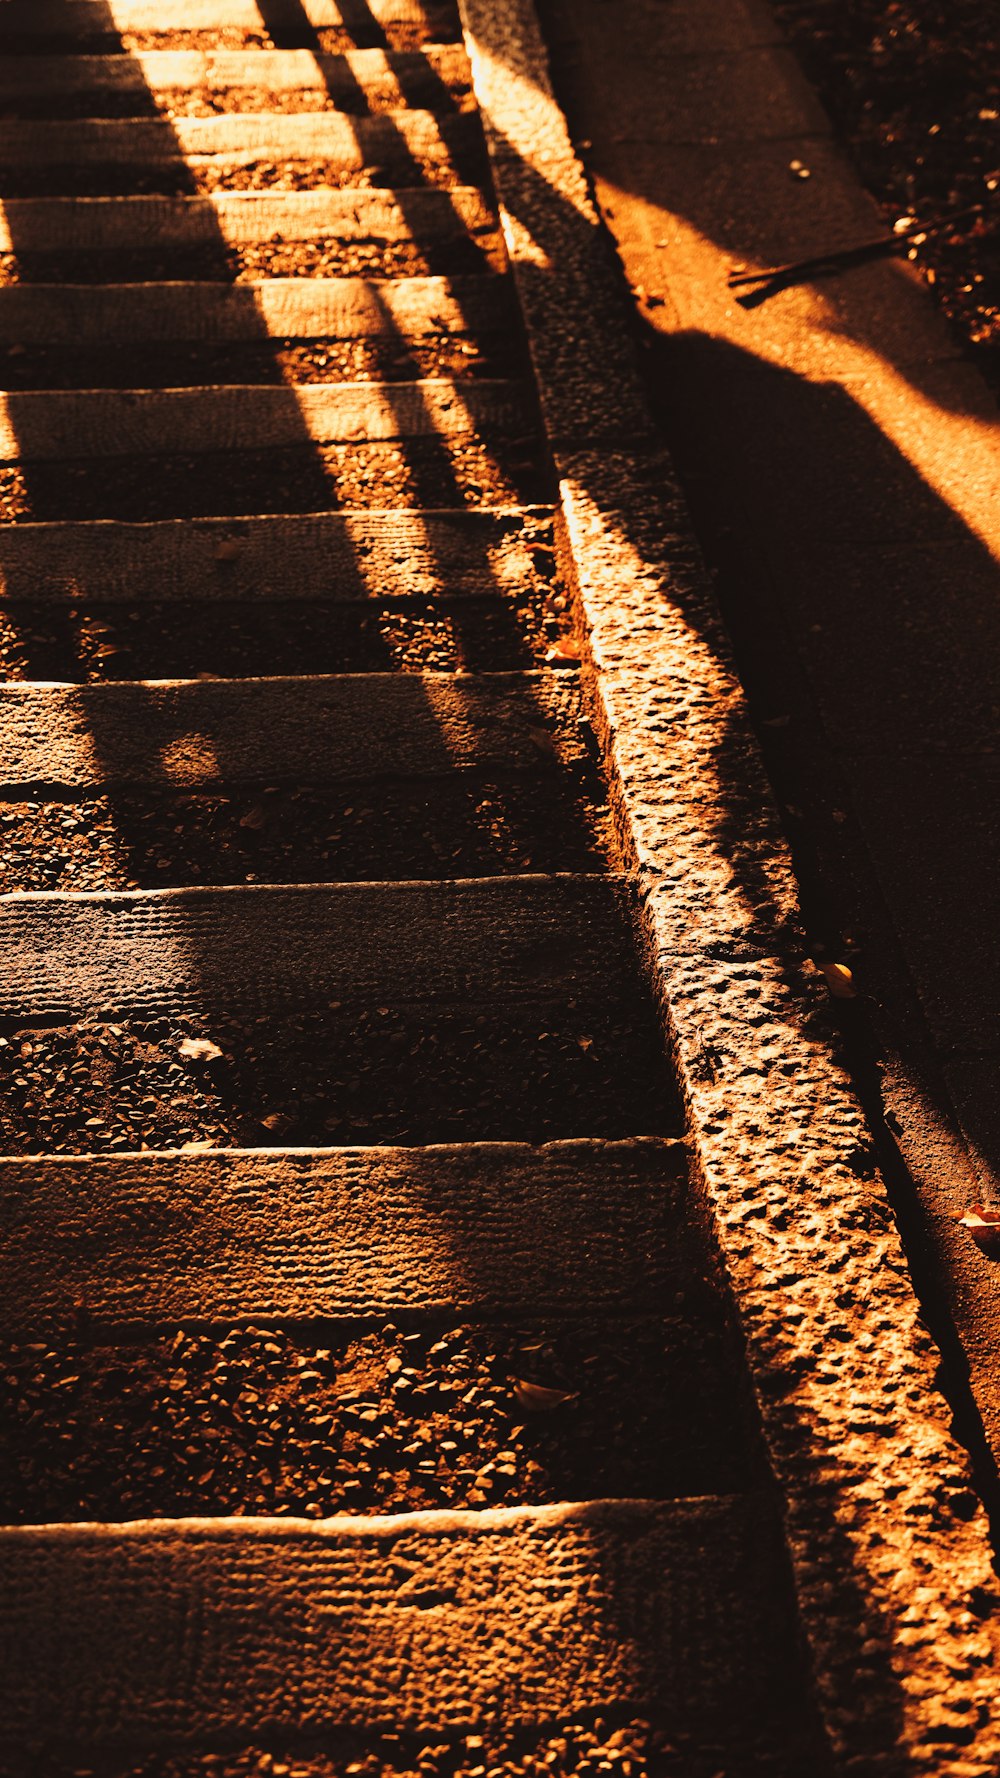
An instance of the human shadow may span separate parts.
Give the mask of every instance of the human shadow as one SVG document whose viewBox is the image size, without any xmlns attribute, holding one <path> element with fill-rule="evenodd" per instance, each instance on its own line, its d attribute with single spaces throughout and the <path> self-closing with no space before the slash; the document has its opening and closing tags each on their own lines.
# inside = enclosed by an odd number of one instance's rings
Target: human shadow
<svg viewBox="0 0 1000 1778">
<path fill-rule="evenodd" d="M 636 499 L 614 517 L 637 575 L 669 574 L 669 605 L 724 670 L 735 656 L 753 708 L 799 866 L 805 932 L 776 897 L 756 847 L 742 844 L 753 822 L 740 720 L 729 737 L 720 722 L 700 818 L 744 903 L 747 918 L 731 954 L 783 956 L 793 983 L 806 955 L 841 956 L 861 901 L 878 941 L 886 932 L 886 888 L 873 869 L 868 847 L 887 806 L 875 798 L 864 823 L 838 789 L 843 763 L 911 756 L 928 746 L 921 701 L 945 719 L 947 699 L 935 675 L 977 688 L 948 719 L 962 728 L 961 749 L 989 752 L 981 651 L 996 649 L 995 557 L 978 529 L 943 490 L 958 484 L 925 449 L 936 415 L 967 415 L 988 432 L 996 417 L 968 384 L 968 402 L 937 370 L 956 350 L 933 325 L 931 342 L 873 310 L 874 275 L 913 295 L 903 268 L 881 266 L 852 271 L 849 298 L 838 287 L 832 307 L 877 380 L 901 379 L 927 400 L 926 431 L 911 455 L 890 411 L 883 425 L 865 386 L 836 381 L 817 368 L 784 369 L 774 334 L 758 351 L 737 338 L 686 327 L 671 315 L 671 288 L 639 293 L 645 316 L 631 325 L 647 388 L 681 476 L 733 642 L 719 629 L 698 574 L 689 582 L 682 524 L 679 571 L 652 550 L 639 515 L 643 485 L 665 475 L 653 452 L 619 439 L 619 470 L 632 476 Z M 931 1328 L 944 1357 L 942 1384 L 987 1504 L 997 1509 L 996 1480 L 956 1326 L 957 1302 L 926 1239 L 926 1211 L 882 1096 L 883 1045 L 861 999 L 844 1010 L 838 1048 L 851 1066 L 869 1118 L 870 1149 L 857 1157 L 859 1171 L 881 1162 Z M 676 152 L 663 179 L 652 178 L 653 157 L 630 152 L 629 135 L 642 139 L 642 118 L 611 146 L 580 109 L 575 116 L 592 171 L 606 174 L 626 204 L 633 195 L 680 219 L 676 242 L 688 228 L 727 256 L 766 263 L 792 254 L 767 237 L 770 209 L 749 199 L 760 172 L 759 157 L 717 151 L 709 177 L 743 186 L 745 203 L 718 204 L 718 190 L 699 195 L 697 174 L 713 157 L 706 148 Z M 829 1524 L 825 1532 L 839 1624 L 861 1626 L 870 1654 L 855 1656 L 866 1675 L 860 1734 L 872 1748 L 894 1749 L 905 1705 L 891 1672 L 892 1627 L 881 1618 L 849 1542 Z M 502 184 L 505 205 L 526 232 L 548 211 L 564 264 L 608 262 L 607 237 L 559 200 L 543 166 L 500 142 L 517 176 Z M 955 1123 L 942 1065 L 971 1034 L 943 1026 L 925 980 L 921 999 L 897 946 L 890 964 L 911 1017 L 900 1033 L 936 1114 Z M 812 777 L 838 842 L 814 870 L 797 822 L 813 748 L 823 753 L 826 774 Z M 791 1454 L 800 1436 L 792 1386 L 768 1412 L 783 1428 L 778 1442 Z M 879 563 L 874 588 L 848 588 L 844 544 Z M 606 28 L 621 37 L 635 66 L 654 52 L 656 21 L 631 38 L 619 17 Z M 477 6 L 475 28 L 492 58 L 509 53 L 504 28 Z M 761 515 L 799 547 L 799 557 L 763 549 L 757 525 Z M 857 975 L 873 1000 L 884 991 L 875 956 L 858 959 Z M 952 868 L 943 831 L 929 836 L 937 882 Z M 595 467 L 592 488 L 579 454 L 569 470 L 599 507 L 602 475 Z M 849 835 L 861 849 L 837 880 L 828 866 Z M 812 638 L 838 625 L 827 651 L 839 669 L 831 678 Z M 523 269 L 524 282 L 543 291 L 548 273 L 539 260 Z M 935 577 L 921 580 L 911 550 L 938 563 Z M 789 145 L 773 148 L 787 185 Z M 888 649 L 866 648 L 866 630 L 890 642 Z M 833 1014 L 816 1019 L 838 1045 Z M 854 216 L 848 217 L 837 245 L 850 246 Z M 827 214 L 816 247 L 831 246 Z M 679 267 L 697 289 L 695 263 Z"/>
</svg>

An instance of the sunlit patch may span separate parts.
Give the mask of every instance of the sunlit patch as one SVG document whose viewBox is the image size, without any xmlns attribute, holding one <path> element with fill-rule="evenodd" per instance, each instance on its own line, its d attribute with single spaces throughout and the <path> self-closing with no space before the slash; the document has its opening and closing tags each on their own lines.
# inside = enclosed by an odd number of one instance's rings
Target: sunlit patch
<svg viewBox="0 0 1000 1778">
<path fill-rule="evenodd" d="M 216 749 L 210 737 L 197 732 L 191 732 L 176 738 L 163 749 L 159 761 L 160 771 L 163 777 L 180 786 L 218 782 L 222 774 Z"/>
<path fill-rule="evenodd" d="M 751 311 L 740 306 L 726 280 L 733 268 L 733 251 L 709 239 L 682 216 L 602 181 L 602 205 L 612 217 L 619 203 L 641 218 L 642 233 L 661 256 L 663 289 L 636 291 L 647 324 L 668 336 L 685 326 L 685 293 L 696 294 L 698 332 L 815 385 L 839 384 L 917 473 L 995 556 L 1000 556 L 997 515 L 1000 496 L 1000 422 L 983 416 L 943 406 L 919 384 L 933 372 L 929 365 L 897 368 L 861 332 L 852 333 L 848 304 L 837 308 L 818 287 L 802 283 L 779 292 Z M 752 259 L 740 261 L 750 271 L 764 266 Z M 862 305 L 864 327 L 870 326 L 870 312 Z M 910 275 L 898 266 L 900 280 Z"/>
</svg>

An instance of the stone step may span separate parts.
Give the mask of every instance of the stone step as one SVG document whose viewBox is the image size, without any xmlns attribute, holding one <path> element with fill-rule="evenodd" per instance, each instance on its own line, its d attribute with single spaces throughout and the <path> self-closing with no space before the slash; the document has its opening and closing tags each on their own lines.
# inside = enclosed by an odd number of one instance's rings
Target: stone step
<svg viewBox="0 0 1000 1778">
<path fill-rule="evenodd" d="M 513 597 L 534 584 L 533 550 L 549 560 L 552 548 L 551 508 L 479 509 L 448 511 L 386 511 L 266 516 L 244 519 L 198 519 L 132 524 L 109 520 L 0 526 L 0 600 L 74 605 L 81 601 L 123 604 L 162 602 L 262 602 L 276 600 L 354 602 L 382 599 Z"/>
<path fill-rule="evenodd" d="M 38 0 L 6 0 L 0 11 L 0 38 L 34 37 L 101 36 L 114 33 L 131 34 L 180 35 L 187 33 L 232 32 L 258 38 L 265 32 L 307 28 L 318 30 L 351 30 L 357 23 L 358 9 L 348 0 L 269 0 L 265 11 L 253 0 L 110 0 Z M 402 25 L 421 26 L 437 22 L 445 8 L 424 0 L 364 0 L 365 23 L 384 29 Z"/>
<path fill-rule="evenodd" d="M 581 700 L 575 672 L 479 675 L 441 673 L 284 677 L 262 679 L 119 682 L 81 686 L 0 684 L 0 784 L 9 791 L 42 784 L 77 791 L 125 786 L 185 789 L 263 782 L 274 785 L 360 783 L 386 778 L 425 778 L 490 767 L 542 776 L 546 764 L 586 760 L 587 752 L 578 724 Z"/>
<path fill-rule="evenodd" d="M 57 254 L 182 251 L 203 248 L 240 248 L 276 241 L 285 243 L 356 242 L 443 244 L 494 232 L 497 223 L 482 194 L 473 187 L 457 187 L 450 190 L 330 190 L 237 192 L 188 197 L 145 196 L 8 198 L 0 208 L 0 253 Z"/>
<path fill-rule="evenodd" d="M 229 284 L 205 282 L 93 285 L 25 284 L 0 287 L 0 346 L 74 346 L 164 344 L 172 342 L 263 343 L 275 339 L 348 339 L 386 336 L 406 341 L 428 335 L 497 332 L 512 322 L 511 293 L 506 278 L 485 275 L 449 279 L 438 277 L 381 280 L 291 278 Z"/>
<path fill-rule="evenodd" d="M 78 1751 L 140 1741 L 146 1749 L 224 1735 L 229 1742 L 258 1732 L 314 1738 L 344 1728 L 392 1731 L 557 1723 L 579 1710 L 657 1710 L 674 1731 L 703 1728 L 733 1743 L 765 1725 L 790 1659 L 773 1577 L 782 1549 L 769 1505 L 752 1496 L 653 1503 L 642 1501 L 309 1520 L 235 1518 L 25 1527 L 0 1531 L 0 1605 L 6 1657 L 2 1711 L 5 1748 L 69 1739 Z"/>
<path fill-rule="evenodd" d="M 478 121 L 466 117 L 438 118 L 426 111 L 405 111 L 366 117 L 346 117 L 330 110 L 305 112 L 243 113 L 171 118 L 0 119 L 0 166 L 40 171 L 55 167 L 126 166 L 136 173 L 165 164 L 198 171 L 207 167 L 238 170 L 264 161 L 277 167 L 298 161 L 321 162 L 339 176 L 355 174 L 387 162 L 397 166 L 425 162 L 450 165 L 477 143 Z"/>
<path fill-rule="evenodd" d="M 194 455 L 307 446 L 472 435 L 519 437 L 531 432 L 533 418 L 526 390 L 510 381 L 427 379 L 416 383 L 272 386 L 232 385 L 163 390 L 107 390 L 7 392 L 0 415 L 0 461 L 10 463 L 69 459 L 130 458 L 139 455 Z"/>
<path fill-rule="evenodd" d="M 635 993 L 630 885 L 622 876 L 557 874 L 431 882 L 233 887 L 98 894 L 18 893 L 0 896 L 0 953 L 5 959 L 0 991 L 0 1016 L 14 1020 L 224 1008 L 269 1011 L 343 1004 L 511 1007 L 621 997 Z"/>
<path fill-rule="evenodd" d="M 574 1141 L 535 1146 L 494 1143 L 433 1147 L 154 1154 L 0 1160 L 0 1328 L 15 1340 L 70 1321 L 83 1303 L 90 1323 L 102 1326 L 380 1317 L 412 1312 L 534 1317 L 656 1313 L 701 1274 L 701 1235 L 691 1223 L 684 1144 L 645 1138 L 626 1142 Z"/>
<path fill-rule="evenodd" d="M 443 93 L 461 91 L 468 82 L 469 69 L 464 50 L 458 45 L 441 45 L 419 53 L 364 49 L 329 55 L 304 49 L 198 50 L 153 50 L 120 55 L 22 55 L 0 62 L 0 105 L 9 110 L 42 99 L 60 100 L 93 98 L 94 115 L 101 116 L 101 100 L 121 102 L 131 95 L 143 109 L 152 94 L 205 92 L 214 98 L 242 90 L 280 95 L 301 94 L 304 108 L 318 100 L 331 101 L 349 111 L 356 106 L 425 105 L 431 109 L 441 106 Z M 0 43 L 17 1 L 7 0 L 0 10 Z M 31 4 L 32 18 L 41 10 Z"/>
</svg>

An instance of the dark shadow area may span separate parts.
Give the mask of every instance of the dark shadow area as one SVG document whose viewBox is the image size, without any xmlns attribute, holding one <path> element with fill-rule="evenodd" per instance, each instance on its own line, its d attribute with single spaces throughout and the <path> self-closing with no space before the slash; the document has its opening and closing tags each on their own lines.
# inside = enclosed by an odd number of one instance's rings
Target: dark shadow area
<svg viewBox="0 0 1000 1778">
<path fill-rule="evenodd" d="M 614 940 L 627 962 L 609 954 L 586 988 L 562 1006 L 516 1004 L 521 987 L 515 979 L 510 1003 L 486 1010 L 461 1004 L 461 976 L 447 1009 L 344 1006 L 337 1000 L 288 1013 L 269 1009 L 254 1017 L 171 1018 L 159 1016 L 115 1022 L 96 1016 L 73 1025 L 23 1026 L 5 1036 L 13 1086 L 5 1111 L 8 1150 L 92 1148 L 112 1154 L 141 1146 L 325 1144 L 348 1141 L 422 1144 L 434 1141 L 622 1135 L 678 1128 L 680 1111 L 664 1063 L 661 1033 L 630 948 L 631 928 L 623 917 Z M 592 1389 L 593 1416 L 568 1438 L 557 1420 L 515 1433 L 507 1412 L 473 1423 L 470 1450 L 501 1433 L 515 1450 L 513 1483 L 525 1480 L 524 1498 L 532 1498 L 526 1464 L 533 1459 L 546 1478 L 536 1488 L 587 1493 L 596 1486 L 612 1489 L 738 1491 L 759 1482 L 754 1436 L 745 1378 L 736 1366 L 729 1309 L 714 1306 L 704 1319 L 687 1291 L 679 1292 L 672 1321 L 618 1331 L 605 1379 Z M 239 515 L 250 510 L 329 513 L 362 507 L 358 484 L 333 477 L 303 423 L 295 464 L 285 472 L 272 451 L 241 467 L 238 487 L 228 457 L 209 474 L 203 461 L 143 462 L 141 498 L 126 472 L 81 474 L 73 492 L 72 465 L 24 468 L 26 518 L 147 520 L 181 513 Z M 797 1659 L 784 1562 L 773 1498 L 767 1495 L 747 1553 L 738 1537 L 722 1554 L 723 1582 L 704 1593 L 715 1613 L 727 1618 L 720 1641 L 732 1659 L 732 1720 L 718 1731 L 729 1742 L 738 1723 L 766 1736 L 772 1713 L 797 1730 L 822 1771 L 801 1686 L 788 1707 L 783 1694 Z M 636 1559 L 626 1586 L 596 1546 L 581 1557 L 612 1625 L 618 1624 L 650 1693 L 663 1683 L 649 1672 L 652 1652 L 672 1636 L 673 1614 L 700 1622 L 703 1598 L 700 1572 L 690 1606 L 660 1597 L 658 1568 L 642 1573 Z M 296 1439 L 295 1413 L 267 1397 L 267 1416 L 238 1414 L 244 1428 L 231 1442 L 239 1491 L 252 1458 L 267 1508 L 302 1504 L 327 1510 L 333 1478 L 324 1481 L 334 1415 L 307 1416 L 307 1475 L 288 1488 L 259 1481 L 277 1450 Z M 207 1452 L 194 1478 L 173 1475 L 173 1431 L 164 1445 L 157 1432 L 143 1458 L 152 1492 L 144 1492 L 134 1460 L 131 1485 L 102 1449 L 103 1495 L 88 1494 L 92 1504 L 129 1512 L 232 1506 L 233 1493 L 210 1473 L 223 1451 Z M 469 508 L 479 504 L 483 490 L 438 437 L 409 452 L 400 505 Z M 584 1345 L 563 1356 L 546 1328 L 515 1359 L 540 1388 L 571 1384 L 593 1355 Z M 130 1394 L 149 1405 L 141 1380 L 133 1387 L 119 1353 L 90 1392 L 90 1426 L 99 1426 L 111 1395 L 122 1415 L 118 1453 L 134 1453 Z M 498 505 L 551 492 L 535 436 L 515 439 L 510 480 L 489 490 Z M 303 6 L 261 3 L 266 29 L 288 46 L 314 48 L 317 43 Z M 162 1392 L 166 1362 L 174 1366 L 166 1391 L 173 1399 L 201 1386 L 196 1355 L 175 1339 L 168 1354 L 157 1353 L 154 1392 Z M 133 805 L 112 797 L 113 815 L 131 870 L 144 869 L 146 839 Z M 80 654 L 68 612 L 63 634 L 40 642 L 27 631 L 18 640 L 28 677 L 56 650 Z M 507 626 L 509 648 L 521 649 L 520 612 L 500 596 L 492 613 L 497 635 Z M 350 29 L 366 42 L 378 34 L 374 14 L 358 0 L 349 0 Z M 360 1505 L 370 1507 L 382 1483 L 377 1452 L 367 1455 Z M 255 802 L 239 821 L 245 835 L 267 835 L 269 813 Z M 333 1385 L 337 1366 L 329 1346 L 310 1355 L 321 1385 Z M 219 279 L 233 277 L 228 244 L 222 231 L 210 247 Z M 199 188 L 179 149 L 171 189 L 197 194 Z M 112 757 L 111 736 L 95 721 L 90 736 L 98 762 Z M 443 1392 L 435 1375 L 429 1378 L 428 1407 L 444 1393 L 453 1408 L 460 1364 Z M 482 1352 L 483 1384 L 497 1380 L 502 1354 Z M 142 732 L 150 751 L 150 775 L 163 761 L 151 722 Z M 364 1393 L 351 1401 L 350 1422 L 379 1410 Z M 675 1439 L 670 1415 L 656 1419 L 672 1390 L 683 1433 Z M 421 210 L 411 194 L 394 193 L 414 227 Z M 89 1369 L 99 1371 L 109 1355 L 87 1340 Z M 80 1081 L 91 1094 L 90 1115 L 79 1129 Z M 295 390 L 281 382 L 288 417 L 300 414 Z M 705 1444 L 695 1416 L 710 1410 L 713 1431 Z M 408 1456 L 399 1426 L 389 1428 L 385 1441 Z M 480 1506 L 467 1487 L 442 1496 Z M 287 1366 L 298 1393 L 305 1387 L 300 1365 Z M 400 399 L 389 382 L 379 385 L 387 404 Z M 748 813 L 733 806 L 722 817 L 735 824 Z M 691 1670 L 688 1683 L 698 1698 L 703 1676 Z M 545 575 L 551 572 L 551 545 L 541 544 Z M 267 840 L 245 839 L 266 861 Z M 743 1764 L 753 1772 L 757 1750 L 748 1744 Z M 17 394 L 8 402 L 11 422 L 19 427 Z M 38 1461 L 52 1480 L 53 1468 L 40 1444 Z M 544 1454 L 521 1462 L 522 1443 Z M 696 1204 L 691 1215 L 700 1240 L 705 1234 Z M 261 1390 L 236 1390 L 248 1407 Z M 371 1367 L 359 1387 L 377 1392 Z M 710 1275 L 713 1265 L 706 1237 L 703 1266 Z M 225 750 L 218 760 L 219 781 L 226 782 Z M 82 1497 L 79 1490 L 63 1510 L 77 1511 Z M 101 45 L 115 49 L 109 26 Z M 203 979 L 213 973 L 202 951 Z M 86 1424 L 86 1385 L 79 1396 Z M 636 1683 L 626 1670 L 621 1690 Z M 683 1528 L 657 1534 L 683 1538 Z M 376 666 L 392 660 L 388 647 Z M 517 1498 L 517 1487 L 496 1493 Z M 166 876 L 175 865 L 165 853 Z"/>
<path fill-rule="evenodd" d="M 997 1487 L 955 1322 L 955 1304 L 935 1259 L 928 1263 L 925 1213 L 881 1098 L 879 1075 L 884 1055 L 877 1018 L 884 979 L 897 971 L 913 1019 L 915 1068 L 920 1075 L 929 1031 L 898 950 L 868 960 L 859 941 L 859 888 L 876 945 L 887 932 L 885 898 L 873 875 L 858 817 L 830 789 L 847 732 L 847 751 L 927 745 L 927 700 L 954 650 L 956 684 L 980 685 L 983 645 L 996 646 L 995 562 L 991 554 L 843 386 L 798 377 L 718 339 L 650 322 L 634 325 L 646 385 L 681 476 L 719 594 L 799 867 L 807 936 L 787 931 L 753 859 L 740 850 L 748 819 L 742 770 L 727 774 L 727 740 L 713 760 L 714 828 L 754 918 L 741 944 L 752 957 L 756 931 L 761 955 L 786 955 L 793 980 L 804 954 L 848 956 L 871 999 L 846 1010 L 839 1044 L 870 1118 L 870 1151 L 858 1156 L 859 1169 L 881 1163 L 905 1238 L 925 1313 L 943 1355 L 942 1385 L 988 1506 L 997 1514 Z M 652 181 L 653 158 L 628 145 L 614 147 L 592 110 L 573 109 L 576 73 L 571 65 L 563 93 L 593 172 L 607 174 L 620 190 L 670 210 L 714 238 L 737 261 L 777 261 L 784 216 L 759 201 L 760 164 L 752 152 L 678 148 L 667 177 Z M 829 1566 L 829 1608 L 836 1616 L 860 1736 L 869 1749 L 895 1750 L 904 1703 L 890 1671 L 892 1627 L 879 1622 L 847 1539 L 830 1521 L 814 1527 Z M 941 588 L 914 578 L 902 589 L 884 575 L 847 610 L 836 564 L 846 543 L 863 552 L 904 538 L 922 548 L 961 546 L 971 569 L 976 621 L 941 597 Z M 538 170 L 520 164 L 503 195 L 525 228 L 559 201 Z M 888 358 L 927 399 L 938 400 L 940 383 L 905 329 Z M 857 306 L 837 287 L 840 322 L 851 338 L 884 351 L 886 342 L 872 324 L 866 288 L 856 284 Z M 728 653 L 697 590 L 686 597 L 683 570 L 670 593 L 708 649 Z M 838 840 L 839 880 L 810 857 L 810 794 Z M 812 637 L 840 625 L 833 647 L 843 660 L 834 710 L 819 688 L 831 684 L 826 662 L 809 661 Z M 554 238 L 575 243 L 580 263 L 608 254 L 606 240 L 595 246 L 584 223 L 567 211 L 553 227 Z M 762 512 L 802 549 L 797 562 L 776 561 L 759 547 L 757 525 Z M 870 623 L 891 636 L 898 680 L 878 680 L 879 662 L 866 652 L 864 631 Z M 770 1410 L 792 1463 L 798 1439 L 794 1390 Z M 604 8 L 605 42 L 618 33 L 622 59 L 636 68 L 643 52 L 622 22 Z M 814 248 L 852 245 L 852 220 L 825 215 Z M 938 1068 L 923 1080 L 939 1114 L 955 1122 Z M 627 539 L 640 566 L 648 559 L 646 539 L 636 521 Z M 769 145 L 787 183 L 788 143 Z M 494 41 L 477 13 L 491 55 L 505 52 L 502 28 Z M 643 456 L 633 453 L 633 486 L 643 486 Z M 729 208 L 718 203 L 718 182 L 730 181 Z M 991 982 L 984 998 L 995 1003 L 991 962 L 978 953 Z M 712 228 L 720 212 L 729 218 L 721 240 Z M 698 177 L 705 173 L 706 202 L 699 206 Z M 554 15 L 573 34 L 565 8 Z M 813 772 L 816 749 L 827 763 Z"/>
</svg>

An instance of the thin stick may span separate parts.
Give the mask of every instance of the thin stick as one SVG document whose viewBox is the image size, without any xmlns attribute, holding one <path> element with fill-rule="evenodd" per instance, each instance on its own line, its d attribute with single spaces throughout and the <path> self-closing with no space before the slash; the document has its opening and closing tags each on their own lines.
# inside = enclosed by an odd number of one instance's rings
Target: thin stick
<svg viewBox="0 0 1000 1778">
<path fill-rule="evenodd" d="M 796 262 L 751 272 L 730 272 L 727 282 L 730 288 L 763 282 L 795 280 L 831 268 L 848 265 L 855 261 L 894 251 L 915 237 L 936 233 L 957 223 L 983 213 L 986 207 L 983 202 L 928 223 L 915 222 L 891 236 L 881 236 L 855 246 L 829 252 Z"/>
</svg>

